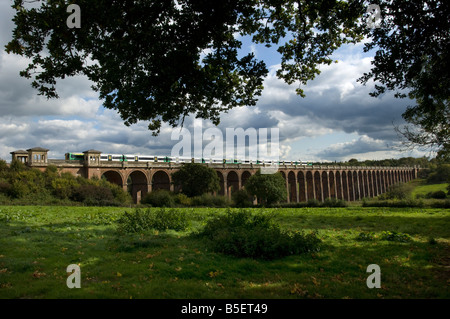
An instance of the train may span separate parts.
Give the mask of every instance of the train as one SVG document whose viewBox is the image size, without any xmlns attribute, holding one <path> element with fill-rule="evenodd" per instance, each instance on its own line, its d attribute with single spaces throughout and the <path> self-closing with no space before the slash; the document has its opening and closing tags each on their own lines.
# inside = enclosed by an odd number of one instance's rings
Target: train
<svg viewBox="0 0 450 319">
<path fill-rule="evenodd" d="M 166 156 L 144 155 L 111 154 L 100 155 L 100 161 L 138 162 L 148 162 L 171 163 L 198 163 L 221 164 L 254 164 L 258 165 L 267 164 L 272 165 L 277 163 L 269 160 L 256 160 L 248 159 L 244 160 L 234 159 L 201 158 L 179 157 Z M 299 160 L 295 161 L 278 161 L 277 165 L 312 165 L 312 161 L 304 161 Z M 65 153 L 65 159 L 69 161 L 82 160 L 85 158 L 83 153 Z"/>
</svg>

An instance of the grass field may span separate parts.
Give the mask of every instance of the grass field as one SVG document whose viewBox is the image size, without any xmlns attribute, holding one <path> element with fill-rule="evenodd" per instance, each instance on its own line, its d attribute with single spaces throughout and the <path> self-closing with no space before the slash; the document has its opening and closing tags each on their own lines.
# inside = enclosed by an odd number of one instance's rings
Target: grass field
<svg viewBox="0 0 450 319">
<path fill-rule="evenodd" d="M 126 208 L 0 206 L 0 298 L 208 298 L 284 298 L 450 298 L 450 211 L 443 209 L 410 209 L 349 207 L 345 208 L 253 209 L 261 213 L 277 212 L 276 219 L 284 229 L 299 230 L 317 230 L 323 244 L 319 252 L 295 256 L 269 261 L 230 257 L 209 251 L 204 241 L 189 235 L 193 231 L 200 229 L 211 214 L 223 213 L 225 209 L 197 208 L 184 209 L 192 222 L 189 231 L 148 232 L 143 234 L 119 236 L 116 231 L 116 221 Z M 81 269 L 81 289 L 69 289 L 66 285 L 68 274 L 65 268 L 70 264 L 78 264 Z M 371 264 L 378 264 L 381 270 L 381 289 L 369 289 L 366 284 L 367 268 Z M 409 234 L 413 241 L 403 242 L 381 240 L 382 231 L 393 231 Z M 376 236 L 372 241 L 357 241 L 358 234 L 371 232 Z"/>
<path fill-rule="evenodd" d="M 449 191 L 447 191 L 448 183 L 434 184 L 426 184 L 426 180 L 417 179 L 410 182 L 414 187 L 412 194 L 411 194 L 413 198 L 417 198 L 419 196 L 424 196 L 429 193 L 431 192 L 442 191 L 446 193 Z"/>
</svg>

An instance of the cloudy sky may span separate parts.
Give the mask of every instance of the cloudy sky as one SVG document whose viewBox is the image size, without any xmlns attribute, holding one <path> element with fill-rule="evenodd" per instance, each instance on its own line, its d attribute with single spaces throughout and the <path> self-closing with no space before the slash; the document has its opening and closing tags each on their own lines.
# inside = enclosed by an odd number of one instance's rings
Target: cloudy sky
<svg viewBox="0 0 450 319">
<path fill-rule="evenodd" d="M 264 91 L 256 106 L 235 109 L 223 115 L 219 128 L 225 133 L 226 128 L 279 128 L 281 158 L 285 160 L 343 161 L 353 158 L 364 160 L 427 155 L 420 152 L 400 152 L 396 147 L 398 140 L 393 124 L 402 124 L 401 115 L 410 101 L 394 99 L 393 94 L 386 94 L 377 98 L 369 97 L 373 85 L 363 86 L 355 81 L 371 67 L 372 54 L 363 53 L 363 44 L 346 46 L 338 50 L 332 57 L 339 62 L 322 68 L 322 73 L 305 87 L 306 99 L 295 95 L 296 85 L 289 86 L 276 78 L 275 72 L 280 61 L 278 56 L 266 48 L 253 45 L 244 39 L 243 49 L 254 52 L 257 58 L 265 60 L 271 72 L 264 82 Z M 62 158 L 66 152 L 80 152 L 90 149 L 98 149 L 104 153 L 160 155 L 169 155 L 177 140 L 171 140 L 172 128 L 164 125 L 159 136 L 154 138 L 144 121 L 127 128 L 116 112 L 102 108 L 102 102 L 91 88 L 91 83 L 84 77 L 69 78 L 58 83 L 57 88 L 60 98 L 56 100 L 49 100 L 37 95 L 37 91 L 30 87 L 30 81 L 19 76 L 19 72 L 27 66 L 27 60 L 4 52 L 4 47 L 11 39 L 14 11 L 10 6 L 12 1 L 2 0 L 0 4 L 0 157 L 9 161 L 11 151 L 39 146 L 50 149 L 49 158 Z M 192 121 L 188 120 L 184 126 L 193 133 Z M 203 128 L 212 127 L 211 123 L 203 121 Z"/>
</svg>

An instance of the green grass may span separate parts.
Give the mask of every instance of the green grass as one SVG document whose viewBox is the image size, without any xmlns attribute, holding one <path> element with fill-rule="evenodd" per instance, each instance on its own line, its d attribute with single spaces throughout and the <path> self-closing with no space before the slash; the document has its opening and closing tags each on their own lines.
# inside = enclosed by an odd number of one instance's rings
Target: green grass
<svg viewBox="0 0 450 319">
<path fill-rule="evenodd" d="M 446 193 L 448 192 L 447 187 L 448 187 L 448 183 L 435 184 L 426 184 L 426 180 L 419 179 L 411 182 L 415 187 L 413 191 L 412 192 L 412 196 L 413 198 L 417 198 L 418 194 L 420 196 L 424 196 L 430 192 L 443 191 Z"/>
<path fill-rule="evenodd" d="M 267 261 L 233 257 L 211 252 L 203 241 L 189 234 L 194 231 L 199 230 L 212 213 L 224 213 L 226 209 L 196 208 L 183 209 L 188 215 L 192 226 L 186 231 L 148 232 L 141 234 L 117 236 L 115 222 L 127 208 L 11 206 L 0 206 L 0 298 L 234 298 L 242 299 L 258 298 L 450 298 L 450 211 L 443 209 L 350 208 L 252 209 L 257 212 L 277 212 L 276 220 L 285 230 L 317 230 L 323 242 L 320 252 Z M 81 289 L 68 289 L 66 267 L 70 264 L 79 264 L 81 269 Z M 369 289 L 366 285 L 368 264 L 378 264 L 381 269 L 381 289 Z M 382 240 L 381 236 L 384 230 L 409 234 L 413 240 L 405 243 Z M 374 240 L 368 241 L 357 240 L 359 233 L 374 233 Z"/>
</svg>

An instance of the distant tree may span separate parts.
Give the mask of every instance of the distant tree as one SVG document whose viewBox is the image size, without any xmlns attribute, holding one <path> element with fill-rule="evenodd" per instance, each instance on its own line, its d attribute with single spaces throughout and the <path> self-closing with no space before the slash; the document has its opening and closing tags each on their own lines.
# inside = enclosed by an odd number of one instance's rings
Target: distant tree
<svg viewBox="0 0 450 319">
<path fill-rule="evenodd" d="M 172 174 L 172 179 L 174 184 L 181 186 L 181 192 L 190 197 L 199 196 L 205 193 L 210 192 L 218 191 L 220 189 L 219 178 L 215 170 L 205 165 L 197 163 L 185 163 L 178 171 Z"/>
<path fill-rule="evenodd" d="M 0 172 L 5 171 L 8 169 L 8 165 L 6 161 L 2 159 L 0 159 Z"/>
<path fill-rule="evenodd" d="M 287 197 L 286 187 L 286 183 L 284 179 L 279 172 L 274 174 L 263 174 L 259 171 L 247 180 L 245 187 L 249 194 L 257 197 L 259 203 L 269 205 L 276 203 L 283 200 Z"/>
<path fill-rule="evenodd" d="M 11 173 L 16 173 L 24 171 L 28 168 L 27 167 L 25 164 L 18 160 L 15 159 L 11 161 L 9 169 Z"/>
<path fill-rule="evenodd" d="M 433 169 L 432 171 L 429 175 L 426 182 L 430 184 L 445 183 L 450 180 L 450 164 L 442 164 Z"/>
</svg>

